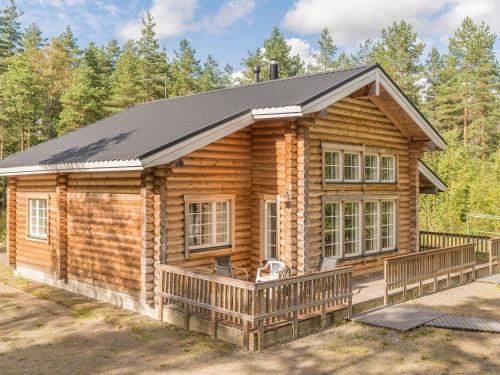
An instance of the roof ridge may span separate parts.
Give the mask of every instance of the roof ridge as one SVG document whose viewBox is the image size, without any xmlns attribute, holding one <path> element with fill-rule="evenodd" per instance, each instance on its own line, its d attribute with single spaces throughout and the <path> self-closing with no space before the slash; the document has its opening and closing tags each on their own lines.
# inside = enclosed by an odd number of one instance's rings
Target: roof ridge
<svg viewBox="0 0 500 375">
<path fill-rule="evenodd" d="M 137 104 L 137 106 L 143 105 L 154 104 L 154 103 L 172 101 L 178 99 L 204 95 L 216 92 L 219 92 L 248 87 L 273 83 L 291 80 L 317 76 L 359 69 L 371 67 L 377 65 L 376 63 L 370 63 L 368 64 L 364 64 L 349 68 L 335 69 L 330 69 L 325 71 L 309 74 L 300 75 L 291 77 L 286 77 L 272 80 L 268 80 L 255 83 L 246 84 L 234 86 L 227 87 L 185 95 L 164 99 L 159 99 Z"/>
</svg>

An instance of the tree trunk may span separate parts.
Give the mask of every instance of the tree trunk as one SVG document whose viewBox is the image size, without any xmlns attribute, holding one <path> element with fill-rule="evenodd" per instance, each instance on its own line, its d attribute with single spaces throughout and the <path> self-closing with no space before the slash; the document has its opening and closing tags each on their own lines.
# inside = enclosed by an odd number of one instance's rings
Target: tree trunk
<svg viewBox="0 0 500 375">
<path fill-rule="evenodd" d="M 468 112 L 467 107 L 464 107 L 463 120 L 463 138 L 464 146 L 468 145 L 467 144 L 467 132 L 468 128 L 467 124 L 468 118 L 467 120 Z"/>
</svg>

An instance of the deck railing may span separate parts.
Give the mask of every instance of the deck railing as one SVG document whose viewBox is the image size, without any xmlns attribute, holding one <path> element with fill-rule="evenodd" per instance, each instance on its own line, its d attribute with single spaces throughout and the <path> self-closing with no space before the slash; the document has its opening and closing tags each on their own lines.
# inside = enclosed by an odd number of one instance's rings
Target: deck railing
<svg viewBox="0 0 500 375">
<path fill-rule="evenodd" d="M 495 262 L 500 265 L 500 237 L 494 237 L 475 235 L 438 232 L 420 231 L 419 237 L 420 249 L 421 251 L 425 251 L 444 247 L 448 247 L 466 244 L 469 243 L 473 243 L 477 259 L 482 259 L 486 256 L 488 260 L 490 271 L 492 275 Z"/>
<path fill-rule="evenodd" d="M 189 329 L 189 318 L 192 314 L 204 317 L 210 321 L 210 332 L 213 337 L 217 337 L 217 324 L 223 324 L 233 326 L 243 331 L 243 346 L 248 347 L 250 330 L 257 330 L 258 348 L 263 348 L 264 326 L 288 321 L 292 323 L 294 337 L 298 337 L 298 324 L 300 316 L 321 316 L 321 326 L 326 325 L 326 314 L 329 308 L 340 305 L 345 305 L 350 316 L 352 309 L 352 268 L 346 267 L 330 271 L 319 272 L 259 283 L 255 283 L 216 276 L 200 274 L 186 269 L 167 265 L 160 265 L 161 276 L 160 309 L 161 319 L 163 319 L 163 305 L 167 304 L 183 312 L 185 329 Z"/>
<path fill-rule="evenodd" d="M 439 279 L 446 275 L 446 285 L 449 286 L 452 274 L 459 274 L 461 284 L 464 279 L 464 273 L 471 272 L 474 279 L 475 271 L 475 243 L 469 243 L 467 244 L 443 248 L 389 258 L 384 260 L 384 282 L 385 286 L 384 303 L 388 305 L 389 293 L 394 290 L 402 291 L 404 301 L 408 289 L 414 287 L 418 287 L 419 295 L 423 293 L 424 284 L 431 282 L 436 292 Z"/>
</svg>

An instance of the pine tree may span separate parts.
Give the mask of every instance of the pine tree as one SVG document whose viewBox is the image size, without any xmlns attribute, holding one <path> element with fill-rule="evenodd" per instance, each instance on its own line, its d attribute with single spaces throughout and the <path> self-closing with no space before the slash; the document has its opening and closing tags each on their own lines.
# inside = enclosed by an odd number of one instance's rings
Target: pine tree
<svg viewBox="0 0 500 375">
<path fill-rule="evenodd" d="M 21 49 L 22 36 L 19 19 L 23 13 L 18 10 L 14 0 L 10 0 L 10 4 L 0 11 L 0 73 L 6 69 L 6 58 L 13 55 Z"/>
<path fill-rule="evenodd" d="M 315 62 L 316 63 L 308 68 L 313 72 L 319 71 L 323 71 L 335 68 L 336 66 L 335 56 L 337 51 L 337 47 L 334 43 L 333 39 L 329 31 L 326 27 L 322 30 L 318 42 L 319 48 L 319 52 L 314 54 L 313 55 Z"/>
<path fill-rule="evenodd" d="M 437 48 L 433 47 L 429 54 L 424 66 L 423 75 L 425 82 L 423 93 L 424 95 L 424 101 L 423 108 L 426 113 L 429 120 L 439 126 L 436 113 L 438 105 L 439 88 L 442 84 L 442 80 L 444 64 L 444 61 Z"/>
<path fill-rule="evenodd" d="M 36 23 L 33 23 L 27 27 L 22 37 L 22 45 L 24 50 L 34 49 L 38 49 L 43 47 L 46 43 L 46 39 L 42 37 L 42 33 L 40 29 Z"/>
<path fill-rule="evenodd" d="M 116 63 L 116 68 L 111 76 L 111 95 L 109 107 L 111 112 L 117 112 L 130 107 L 134 105 L 145 101 L 146 99 L 142 84 L 140 73 L 140 60 L 138 56 L 136 47 L 133 41 L 126 42 Z"/>
<path fill-rule="evenodd" d="M 413 29 L 412 25 L 403 20 L 399 22 L 395 22 L 390 26 L 382 30 L 381 39 L 375 46 L 372 52 L 372 58 L 382 66 L 388 74 L 401 88 L 404 93 L 417 105 L 419 101 L 419 81 L 422 75 L 422 66 L 420 59 L 425 45 L 417 40 L 417 34 Z"/>
<path fill-rule="evenodd" d="M 249 51 L 247 57 L 242 59 L 242 63 L 245 67 L 243 83 L 249 83 L 253 81 L 254 74 L 253 71 L 257 65 L 261 67 L 261 80 L 269 79 L 269 62 L 274 59 L 278 62 L 280 78 L 292 77 L 304 72 L 304 64 L 299 55 L 291 56 L 291 47 L 287 44 L 283 34 L 278 27 L 274 27 L 269 37 L 264 40 L 262 49 L 258 49 L 253 53 Z"/>
<path fill-rule="evenodd" d="M 43 96 L 42 83 L 38 76 L 34 70 L 29 59 L 25 53 L 19 53 L 10 57 L 5 73 L 1 76 L 0 86 L 3 88 L 0 91 L 0 121 L 2 125 L 0 152 L 1 154 L 14 152 L 19 150 L 23 150 L 38 142 L 39 138 L 43 139 L 43 135 L 41 131 L 40 119 L 43 109 Z"/>
<path fill-rule="evenodd" d="M 143 20 L 143 26 L 141 36 L 137 43 L 137 51 L 141 62 L 140 67 L 140 72 L 143 86 L 145 93 L 146 101 L 160 99 L 165 97 L 165 89 L 168 72 L 167 59 L 165 51 L 160 51 L 160 46 L 154 30 L 155 24 L 151 14 L 148 12 Z"/>
<path fill-rule="evenodd" d="M 198 83 L 201 73 L 200 61 L 196 57 L 196 50 L 193 49 L 187 39 L 181 39 L 178 50 L 174 50 L 174 56 L 171 65 L 171 72 L 170 93 L 174 96 L 181 96 L 195 93 L 199 91 Z"/>
<path fill-rule="evenodd" d="M 215 59 L 210 55 L 208 55 L 206 60 L 203 65 L 202 71 L 198 81 L 198 87 L 199 91 L 206 91 L 223 88 L 229 86 L 230 82 L 230 76 L 227 71 L 227 65 L 223 72 L 219 67 L 219 65 Z"/>
<path fill-rule="evenodd" d="M 498 108 L 499 100 L 498 92 L 499 88 L 499 67 L 494 52 L 494 45 L 496 37 L 484 22 L 478 25 L 470 18 L 466 17 L 449 41 L 449 54 L 445 61 L 445 78 L 440 88 L 440 97 L 439 120 L 450 128 L 461 128 L 463 145 L 472 145 L 478 149 L 483 158 L 498 146 L 498 133 L 497 126 L 499 118 Z"/>
<path fill-rule="evenodd" d="M 355 54 L 351 55 L 351 60 L 353 65 L 364 65 L 369 64 L 374 62 L 373 55 L 372 57 L 373 51 L 373 47 L 374 49 L 373 42 L 369 39 L 367 39 L 358 45 L 358 50 Z"/>
</svg>

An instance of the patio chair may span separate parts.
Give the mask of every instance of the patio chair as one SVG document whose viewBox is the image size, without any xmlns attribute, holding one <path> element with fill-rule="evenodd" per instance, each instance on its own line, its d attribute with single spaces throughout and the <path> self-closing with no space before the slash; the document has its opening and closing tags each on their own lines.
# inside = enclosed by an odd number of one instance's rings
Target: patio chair
<svg viewBox="0 0 500 375">
<path fill-rule="evenodd" d="M 244 280 L 248 282 L 248 273 L 246 269 L 234 266 L 232 264 L 229 256 L 221 256 L 215 258 L 216 262 L 215 269 L 218 276 L 231 278 L 236 279 L 242 279 L 241 277 L 237 277 L 234 271 L 239 271 L 245 274 Z"/>
<path fill-rule="evenodd" d="M 334 270 L 337 268 L 337 258 L 331 257 L 325 257 L 321 256 L 320 259 L 319 271 L 323 271 Z"/>
<path fill-rule="evenodd" d="M 289 270 L 283 262 L 275 260 L 270 260 L 266 262 L 265 266 L 257 269 L 256 282 L 259 282 L 275 280 L 282 278 L 286 278 L 289 274 Z M 268 268 L 270 272 L 266 275 L 261 274 L 267 270 Z"/>
</svg>

